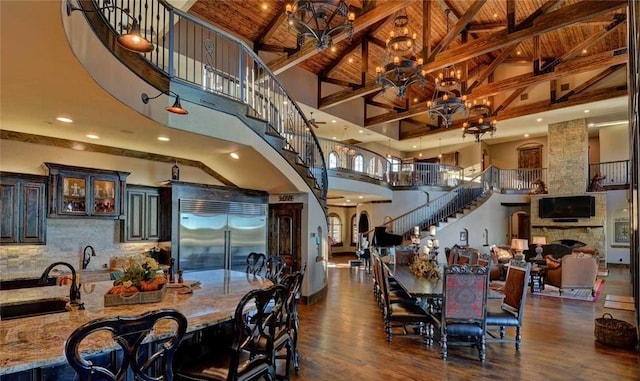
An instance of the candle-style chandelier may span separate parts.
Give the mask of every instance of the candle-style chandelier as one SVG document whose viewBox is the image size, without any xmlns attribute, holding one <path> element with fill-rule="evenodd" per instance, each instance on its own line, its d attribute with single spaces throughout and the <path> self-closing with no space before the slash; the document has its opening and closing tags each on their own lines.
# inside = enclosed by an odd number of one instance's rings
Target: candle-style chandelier
<svg viewBox="0 0 640 381">
<path fill-rule="evenodd" d="M 388 55 L 388 62 L 382 67 L 376 67 L 376 82 L 382 85 L 383 92 L 388 87 L 396 88 L 398 98 L 405 98 L 408 88 L 415 83 L 419 83 L 420 87 L 424 87 L 424 83 L 425 72 L 422 68 L 423 63 L 423 59 L 416 56 L 418 51 L 416 41 L 417 37 L 417 33 L 410 33 L 409 26 L 409 19 L 406 13 L 403 11 L 393 19 L 393 30 L 390 32 L 389 37 L 386 41 L 386 48 Z"/>
<path fill-rule="evenodd" d="M 491 120 L 492 109 L 490 103 L 486 99 L 479 103 L 475 101 L 467 106 L 471 115 L 477 117 L 477 119 L 472 119 L 463 123 L 463 135 L 462 133 L 463 140 L 467 134 L 474 135 L 476 142 L 480 142 L 483 135 L 489 133 L 492 137 L 496 131 L 496 125 L 497 123 L 495 119 Z"/>
<path fill-rule="evenodd" d="M 297 32 L 297 43 L 299 47 L 303 45 L 307 37 L 315 39 L 317 49 L 321 50 L 331 47 L 333 42 L 333 37 L 342 31 L 346 31 L 350 40 L 353 33 L 353 22 L 355 19 L 355 13 L 349 11 L 349 7 L 345 0 L 296 0 L 291 4 L 287 4 L 285 9 L 286 11 L 289 28 L 294 27 Z"/>
<path fill-rule="evenodd" d="M 428 114 L 431 118 L 441 118 L 446 129 L 452 124 L 454 114 L 462 113 L 467 114 L 466 95 L 462 95 L 462 76 L 460 71 L 453 64 L 446 67 L 437 74 L 435 78 L 435 87 L 432 99 L 427 102 Z M 449 31 L 449 15 L 450 11 L 448 8 L 445 12 L 447 20 L 447 35 Z"/>
</svg>

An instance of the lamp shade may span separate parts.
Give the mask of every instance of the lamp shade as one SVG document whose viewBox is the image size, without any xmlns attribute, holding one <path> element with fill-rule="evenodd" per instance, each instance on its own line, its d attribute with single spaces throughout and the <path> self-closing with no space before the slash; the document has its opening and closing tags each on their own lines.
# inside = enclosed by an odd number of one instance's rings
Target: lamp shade
<svg viewBox="0 0 640 381">
<path fill-rule="evenodd" d="M 522 251 L 528 248 L 528 240 L 524 239 L 512 239 L 511 244 L 511 248 L 518 251 Z"/>
<path fill-rule="evenodd" d="M 534 236 L 532 242 L 533 244 L 540 245 L 545 245 L 546 243 L 546 238 L 544 237 L 538 236 Z"/>
</svg>

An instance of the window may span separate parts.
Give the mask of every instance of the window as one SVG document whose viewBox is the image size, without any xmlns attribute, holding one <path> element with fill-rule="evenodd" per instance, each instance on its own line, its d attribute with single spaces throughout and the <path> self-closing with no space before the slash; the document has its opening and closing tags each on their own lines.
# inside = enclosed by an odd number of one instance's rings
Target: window
<svg viewBox="0 0 640 381">
<path fill-rule="evenodd" d="M 400 170 L 401 161 L 399 158 L 393 157 L 389 157 L 388 160 L 389 164 L 390 172 L 399 172 Z"/>
<path fill-rule="evenodd" d="M 336 245 L 341 245 L 343 241 L 342 232 L 342 222 L 339 216 L 332 212 L 329 216 L 329 234 L 333 239 Z"/>
<path fill-rule="evenodd" d="M 358 154 L 353 157 L 353 171 L 358 172 L 364 172 L 364 159 L 363 155 L 359 154 Z"/>
<path fill-rule="evenodd" d="M 338 155 L 335 151 L 331 151 L 329 154 L 329 160 L 328 167 L 329 169 L 338 168 L 339 163 L 339 159 Z"/>
<path fill-rule="evenodd" d="M 358 232 L 358 225 L 356 215 L 354 214 L 351 219 L 351 245 L 353 246 L 357 246 L 358 242 L 359 233 Z"/>
</svg>

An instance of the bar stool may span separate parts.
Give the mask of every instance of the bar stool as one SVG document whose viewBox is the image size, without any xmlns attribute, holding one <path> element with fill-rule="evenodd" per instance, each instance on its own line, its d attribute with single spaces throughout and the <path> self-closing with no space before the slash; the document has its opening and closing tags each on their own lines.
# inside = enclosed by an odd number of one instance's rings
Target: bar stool
<svg viewBox="0 0 640 381">
<path fill-rule="evenodd" d="M 124 380 L 130 372 L 136 380 L 151 381 L 171 381 L 173 377 L 173 356 L 187 329 L 187 318 L 178 311 L 171 309 L 161 309 L 134 316 L 120 316 L 96 319 L 86 323 L 76 329 L 69 337 L 65 343 L 65 355 L 69 364 L 76 372 L 80 380 Z M 94 341 L 108 338 L 119 345 L 123 356 L 111 356 L 117 359 L 114 363 L 101 364 L 99 359 L 91 359 L 86 352 L 81 353 L 80 348 L 85 342 L 89 345 Z M 170 327 L 160 321 L 176 322 L 177 328 Z M 148 343 L 144 340 L 151 335 L 153 341 Z M 111 333 L 107 337 L 104 333 Z"/>
</svg>

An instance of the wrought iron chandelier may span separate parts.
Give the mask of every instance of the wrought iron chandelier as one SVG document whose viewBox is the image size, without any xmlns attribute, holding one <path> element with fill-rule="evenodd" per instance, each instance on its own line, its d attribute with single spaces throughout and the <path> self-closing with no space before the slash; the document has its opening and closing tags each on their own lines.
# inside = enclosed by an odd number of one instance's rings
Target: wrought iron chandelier
<svg viewBox="0 0 640 381">
<path fill-rule="evenodd" d="M 432 99 L 427 102 L 428 111 L 427 112 L 430 117 L 442 118 L 446 129 L 452 124 L 453 116 L 459 113 L 464 113 L 466 118 L 467 111 L 466 96 L 462 94 L 462 76 L 460 70 L 456 70 L 455 65 L 449 65 L 439 72 L 435 79 L 435 87 Z M 445 12 L 447 19 L 447 35 L 449 31 L 449 22 L 448 22 L 450 10 L 448 8 Z"/>
<path fill-rule="evenodd" d="M 478 116 L 478 119 L 467 121 L 463 123 L 463 135 L 462 133 L 463 140 L 467 134 L 474 135 L 476 142 L 480 142 L 483 136 L 488 133 L 493 136 L 497 129 L 496 128 L 497 123 L 496 120 L 490 120 L 492 112 L 490 102 L 484 99 L 482 103 L 478 103 L 475 101 L 470 105 L 468 105 L 471 115 Z"/>
<path fill-rule="evenodd" d="M 307 37 L 315 39 L 317 49 L 322 50 L 332 46 L 334 36 L 344 30 L 351 39 L 353 32 L 353 22 L 355 19 L 355 13 L 349 11 L 349 7 L 344 0 L 296 0 L 291 4 L 287 4 L 285 9 L 287 15 L 289 28 L 294 27 L 297 32 L 297 43 L 299 47 L 303 45 Z"/>
<path fill-rule="evenodd" d="M 420 87 L 424 87 L 425 83 L 424 79 L 426 72 L 422 70 L 423 58 L 416 58 L 417 50 L 417 46 L 416 42 L 417 36 L 416 32 L 411 35 L 408 27 L 409 21 L 408 16 L 404 12 L 394 18 L 393 23 L 393 29 L 390 33 L 389 37 L 386 41 L 386 47 L 389 59 L 387 64 L 383 67 L 377 67 L 376 70 L 377 75 L 376 79 L 377 83 L 382 85 L 383 92 L 388 87 L 392 87 L 396 89 L 398 98 L 404 98 L 409 87 L 415 83 L 419 83 Z"/>
</svg>

